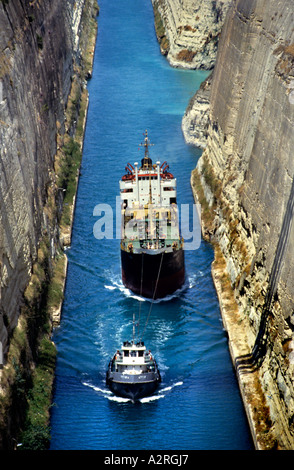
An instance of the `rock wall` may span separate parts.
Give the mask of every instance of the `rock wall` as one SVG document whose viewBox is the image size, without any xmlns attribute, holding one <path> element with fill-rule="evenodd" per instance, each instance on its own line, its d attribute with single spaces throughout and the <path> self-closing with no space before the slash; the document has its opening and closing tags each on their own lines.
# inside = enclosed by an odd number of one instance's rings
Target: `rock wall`
<svg viewBox="0 0 294 470">
<path fill-rule="evenodd" d="M 292 151 L 294 144 L 294 102 L 293 98 L 294 78 L 294 13 L 292 0 L 234 0 L 228 12 L 221 36 L 207 107 L 203 145 L 205 149 L 192 176 L 193 190 L 210 216 L 204 216 L 205 224 L 204 233 L 219 249 L 213 273 L 216 277 L 226 276 L 226 288 L 218 288 L 222 306 L 226 290 L 232 290 L 237 310 L 227 314 L 226 323 L 231 324 L 228 332 L 240 381 L 243 386 L 250 376 L 254 378 L 244 395 L 252 420 L 258 448 L 294 449 L 294 392 L 293 383 L 294 363 L 293 359 L 294 307 L 294 265 L 293 261 L 294 235 L 293 221 L 294 165 Z M 258 407 L 253 404 L 258 394 L 262 398 Z M 245 345 L 246 355 L 237 343 Z M 196 126 L 191 116 L 190 127 Z M 224 264 L 220 270 L 220 258 Z"/>
<path fill-rule="evenodd" d="M 50 441 L 49 424 L 49 410 L 51 405 L 56 349 L 51 340 L 52 328 L 59 322 L 66 276 L 67 258 L 62 249 L 70 239 L 87 112 L 88 102 L 87 80 L 91 75 L 97 30 L 98 5 L 96 0 L 32 0 L 1 0 L 0 5 L 0 157 L 1 166 L 0 187 L 0 267 L 1 276 L 0 293 L 0 449 L 15 449 L 19 439 L 24 450 L 47 449 Z M 45 387 L 38 387 L 40 379 Z"/>
<path fill-rule="evenodd" d="M 214 65 L 220 33 L 230 2 L 229 0 L 152 0 L 155 13 L 155 21 L 158 37 L 161 44 L 161 49 L 172 66 L 188 68 L 192 69 L 199 68 L 210 70 Z"/>
<path fill-rule="evenodd" d="M 1 275 L 0 298 L 0 340 L 5 354 L 8 348 L 10 334 L 17 323 L 24 290 L 30 280 L 33 262 L 36 258 L 39 240 L 46 233 L 50 242 L 51 256 L 54 256 L 59 234 L 57 220 L 53 220 L 45 209 L 49 190 L 55 185 L 54 160 L 57 149 L 57 133 L 63 133 L 65 128 L 65 110 L 70 89 L 74 63 L 79 61 L 79 39 L 81 23 L 81 14 L 86 0 L 67 0 L 61 2 L 57 0 L 1 0 L 0 5 L 0 140 L 1 144 L 0 157 L 1 166 L 0 189 L 0 269 Z"/>
<path fill-rule="evenodd" d="M 190 101 L 182 120 L 182 129 L 185 140 L 188 144 L 191 144 L 200 148 L 205 148 L 207 143 L 208 133 L 209 114 L 210 104 L 211 82 L 212 84 L 213 71 L 202 83 L 197 91 Z"/>
</svg>

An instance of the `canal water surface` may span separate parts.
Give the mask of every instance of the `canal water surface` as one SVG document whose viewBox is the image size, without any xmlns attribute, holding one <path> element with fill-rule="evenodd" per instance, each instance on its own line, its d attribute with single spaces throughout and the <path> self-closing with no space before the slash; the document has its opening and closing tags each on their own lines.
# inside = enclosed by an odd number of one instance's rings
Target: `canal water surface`
<svg viewBox="0 0 294 470">
<path fill-rule="evenodd" d="M 93 215 L 96 205 L 105 204 L 112 208 L 115 230 L 116 197 L 119 193 L 118 183 L 128 162 L 140 161 L 144 151 L 138 147 L 146 129 L 153 144 L 149 152 L 154 160 L 168 161 L 171 171 L 177 178 L 179 204 L 194 204 L 190 184 L 191 170 L 195 167 L 201 151 L 185 144 L 181 130 L 181 120 L 190 99 L 207 75 L 205 71 L 187 71 L 171 68 L 165 58 L 161 56 L 155 34 L 151 0 L 99 0 L 100 14 L 98 18 L 98 34 L 92 79 L 88 83 L 90 98 L 83 157 L 71 246 L 67 253 L 69 260 L 68 275 L 61 324 L 55 331 L 53 339 L 58 349 L 54 401 L 51 418 L 51 449 L 81 450 L 180 449 L 185 450 L 235 449 L 244 450 L 252 448 L 251 438 L 229 354 L 227 341 L 211 276 L 212 248 L 202 240 L 199 249 L 185 252 L 187 277 L 185 287 L 173 296 L 151 305 L 150 301 L 136 297 L 122 286 L 120 271 L 120 241 L 116 239 L 96 239 L 92 231 L 98 217 Z M 142 328 L 146 327 L 143 339 L 156 357 L 162 376 L 161 386 L 153 396 L 135 403 L 114 396 L 106 387 L 105 374 L 110 357 L 122 342 L 132 338 L 132 316 L 140 311 Z"/>
</svg>

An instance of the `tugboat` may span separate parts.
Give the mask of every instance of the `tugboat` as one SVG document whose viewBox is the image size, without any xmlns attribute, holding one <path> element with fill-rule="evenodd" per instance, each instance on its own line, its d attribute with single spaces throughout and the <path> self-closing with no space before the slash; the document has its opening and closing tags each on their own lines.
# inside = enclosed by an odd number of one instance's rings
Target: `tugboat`
<svg viewBox="0 0 294 470">
<path fill-rule="evenodd" d="M 180 235 L 177 204 L 176 185 L 176 179 L 170 171 L 167 162 L 153 164 L 149 154 L 150 141 L 146 130 L 144 141 L 141 145 L 145 151 L 139 168 L 137 162 L 132 166 L 129 162 L 126 167 L 126 173 L 122 178 L 120 182 L 121 210 L 121 258 L 122 280 L 124 285 L 133 292 L 147 298 L 156 299 L 166 297 L 183 286 L 185 279 L 185 271 L 183 239 Z"/>
<path fill-rule="evenodd" d="M 135 342 L 133 333 L 133 340 L 124 342 L 121 349 L 116 352 L 109 363 L 108 369 L 106 375 L 106 383 L 109 388 L 115 395 L 135 401 L 153 394 L 158 387 L 161 381 L 161 376 L 155 359 L 150 352 L 146 348 L 143 341 Z"/>
</svg>

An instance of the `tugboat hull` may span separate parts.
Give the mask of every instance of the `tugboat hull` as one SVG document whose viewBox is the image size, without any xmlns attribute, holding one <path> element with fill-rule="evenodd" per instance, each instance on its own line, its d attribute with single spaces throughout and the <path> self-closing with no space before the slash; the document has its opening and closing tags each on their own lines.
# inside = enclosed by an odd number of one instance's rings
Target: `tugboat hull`
<svg viewBox="0 0 294 470">
<path fill-rule="evenodd" d="M 161 253 L 155 254 L 133 253 L 121 250 L 121 256 L 122 278 L 123 284 L 134 293 L 147 298 L 162 298 L 172 294 L 183 286 L 185 279 L 184 252 L 183 248 L 172 252 L 163 254 L 163 259 Z"/>
<path fill-rule="evenodd" d="M 142 374 L 138 376 L 125 375 L 116 373 L 108 373 L 106 382 L 109 388 L 115 395 L 135 401 L 145 397 L 153 394 L 159 386 L 160 380 L 159 374 L 152 373 L 148 374 Z"/>
</svg>

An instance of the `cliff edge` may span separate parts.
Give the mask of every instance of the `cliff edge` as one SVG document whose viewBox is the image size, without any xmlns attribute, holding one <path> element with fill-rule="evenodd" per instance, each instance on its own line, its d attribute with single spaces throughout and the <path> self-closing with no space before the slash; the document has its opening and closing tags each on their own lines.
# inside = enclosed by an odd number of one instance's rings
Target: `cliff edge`
<svg viewBox="0 0 294 470">
<path fill-rule="evenodd" d="M 229 344 L 256 445 L 259 449 L 294 449 L 294 389 L 293 384 L 294 362 L 293 358 L 294 340 L 294 268 L 293 255 L 294 243 L 293 214 L 294 192 L 294 164 L 292 152 L 294 144 L 294 13 L 292 0 L 234 0 L 228 11 L 220 41 L 209 94 L 205 125 L 204 151 L 191 178 L 193 190 L 202 207 L 204 224 L 203 234 L 216 245 L 216 253 L 213 274 L 219 296 L 225 326 L 228 332 Z"/>
</svg>

